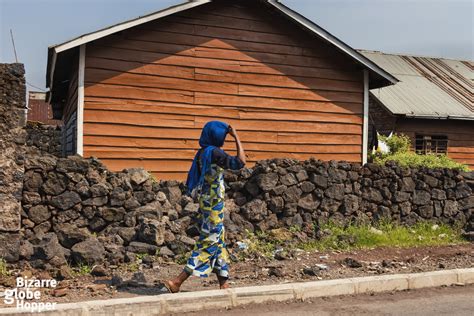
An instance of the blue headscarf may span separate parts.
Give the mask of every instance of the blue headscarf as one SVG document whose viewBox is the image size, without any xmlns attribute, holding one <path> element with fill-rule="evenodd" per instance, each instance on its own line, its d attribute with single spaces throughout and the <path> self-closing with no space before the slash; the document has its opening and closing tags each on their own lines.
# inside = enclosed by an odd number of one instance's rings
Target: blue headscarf
<svg viewBox="0 0 474 316">
<path fill-rule="evenodd" d="M 204 182 L 204 176 L 208 171 L 212 162 L 212 152 L 217 147 L 222 147 L 228 132 L 229 125 L 223 122 L 217 121 L 211 121 L 206 123 L 202 131 L 199 142 L 201 149 L 196 155 L 193 161 L 190 171 L 188 172 L 188 176 L 186 184 L 188 188 L 188 194 L 191 194 L 194 189 L 202 186 Z M 199 157 L 201 160 L 202 169 L 200 173 L 198 162 Z"/>
</svg>

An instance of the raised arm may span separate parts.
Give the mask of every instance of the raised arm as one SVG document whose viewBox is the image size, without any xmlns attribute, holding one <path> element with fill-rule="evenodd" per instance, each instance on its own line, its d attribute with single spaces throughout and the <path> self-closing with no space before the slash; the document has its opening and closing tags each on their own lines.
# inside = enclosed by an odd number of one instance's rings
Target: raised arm
<svg viewBox="0 0 474 316">
<path fill-rule="evenodd" d="M 245 152 L 242 145 L 238 135 L 237 131 L 233 126 L 229 126 L 229 134 L 233 137 L 235 138 L 237 151 L 237 156 L 245 166 L 246 163 L 246 159 Z"/>
</svg>

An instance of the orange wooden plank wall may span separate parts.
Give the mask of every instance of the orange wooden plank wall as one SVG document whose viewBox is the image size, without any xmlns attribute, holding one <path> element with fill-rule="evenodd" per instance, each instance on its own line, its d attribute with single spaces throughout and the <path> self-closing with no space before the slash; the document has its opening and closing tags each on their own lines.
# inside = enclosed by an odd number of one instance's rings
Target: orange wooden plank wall
<svg viewBox="0 0 474 316">
<path fill-rule="evenodd" d="M 448 156 L 457 161 L 468 165 L 471 170 L 474 170 L 474 125 L 472 121 L 432 120 L 401 119 L 397 121 L 397 131 L 405 134 L 411 138 L 414 145 L 416 134 L 437 135 L 446 135 L 448 138 Z"/>
<path fill-rule="evenodd" d="M 361 162 L 362 142 L 363 73 L 349 60 L 324 43 L 311 37 L 281 17 L 273 16 L 259 8 L 211 3 L 207 5 L 134 28 L 87 45 L 85 79 L 84 156 L 97 156 L 112 170 L 120 170 L 127 167 L 142 166 L 162 179 L 184 179 L 198 145 L 200 130 L 208 120 L 222 120 L 234 125 L 240 132 L 250 164 L 262 159 L 281 157 L 304 159 L 311 157 Z M 233 142 L 227 142 L 224 148 L 235 154 Z"/>
</svg>

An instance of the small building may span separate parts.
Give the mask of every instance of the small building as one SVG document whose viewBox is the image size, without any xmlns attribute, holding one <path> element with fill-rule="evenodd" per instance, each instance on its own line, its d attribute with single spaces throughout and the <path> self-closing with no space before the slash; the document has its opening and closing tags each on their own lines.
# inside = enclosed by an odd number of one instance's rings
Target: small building
<svg viewBox="0 0 474 316">
<path fill-rule="evenodd" d="M 373 62 L 314 23 L 276 0 L 253 0 L 219 1 L 200 0 L 190 1 L 91 33 L 49 48 L 47 72 L 48 101 L 52 104 L 55 118 L 65 121 L 64 153 L 98 157 L 112 170 L 142 166 L 161 179 L 184 179 L 198 145 L 200 130 L 208 120 L 223 120 L 233 125 L 239 130 L 250 164 L 262 159 L 281 157 L 300 159 L 344 160 L 363 163 L 367 158 L 368 116 L 369 90 L 395 84 L 397 80 Z M 224 148 L 233 152 L 234 144 L 230 141 Z"/>
<path fill-rule="evenodd" d="M 414 56 L 390 54 L 370 51 L 359 51 L 365 56 L 389 72 L 400 81 L 397 85 L 371 90 L 370 96 L 370 124 L 375 126 L 377 130 L 384 134 L 392 132 L 403 133 L 411 138 L 413 150 L 421 154 L 445 154 L 459 162 L 467 164 L 470 168 L 474 170 L 474 63 L 470 61 Z"/>
<path fill-rule="evenodd" d="M 28 96 L 28 101 L 27 120 L 29 121 L 38 122 L 49 125 L 61 125 L 61 120 L 53 119 L 53 112 L 50 104 L 46 103 L 46 93 L 44 92 L 33 91 L 29 91 Z"/>
</svg>

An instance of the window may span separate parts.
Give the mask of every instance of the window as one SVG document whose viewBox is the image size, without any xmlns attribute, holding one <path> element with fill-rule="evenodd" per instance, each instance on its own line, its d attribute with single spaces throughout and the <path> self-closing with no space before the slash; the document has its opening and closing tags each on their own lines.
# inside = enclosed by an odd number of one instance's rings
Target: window
<svg viewBox="0 0 474 316">
<path fill-rule="evenodd" d="M 415 147 L 416 153 L 421 154 L 446 154 L 448 146 L 448 139 L 446 135 L 416 135 L 416 142 Z"/>
</svg>

